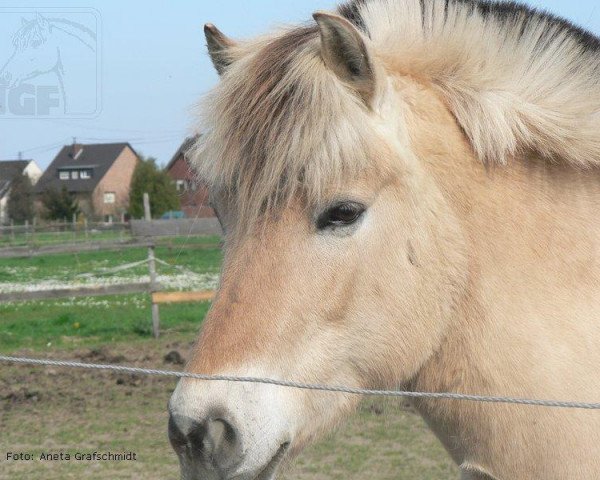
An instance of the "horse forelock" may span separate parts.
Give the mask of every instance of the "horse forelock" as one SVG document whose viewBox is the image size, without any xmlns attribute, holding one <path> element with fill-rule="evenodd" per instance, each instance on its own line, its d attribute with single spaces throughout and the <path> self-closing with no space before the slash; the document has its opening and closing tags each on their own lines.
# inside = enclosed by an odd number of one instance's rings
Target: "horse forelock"
<svg viewBox="0 0 600 480">
<path fill-rule="evenodd" d="M 242 218 L 255 218 L 259 214 L 271 211 L 300 195 L 309 203 L 320 202 L 325 191 L 334 189 L 349 175 L 354 175 L 369 164 L 370 134 L 363 120 L 367 110 L 362 101 L 337 82 L 324 65 L 319 54 L 318 30 L 315 25 L 290 29 L 246 45 L 238 60 L 231 65 L 214 91 L 209 94 L 202 105 L 206 133 L 191 150 L 191 158 L 195 160 L 201 177 L 216 189 L 227 190 L 244 211 Z"/>
</svg>

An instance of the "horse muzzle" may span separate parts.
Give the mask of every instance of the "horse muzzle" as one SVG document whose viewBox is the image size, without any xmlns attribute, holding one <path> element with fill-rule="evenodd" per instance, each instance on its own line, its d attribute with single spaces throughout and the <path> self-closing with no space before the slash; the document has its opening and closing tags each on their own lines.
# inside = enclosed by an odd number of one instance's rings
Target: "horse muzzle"
<svg viewBox="0 0 600 480">
<path fill-rule="evenodd" d="M 209 385 L 181 380 L 169 403 L 169 415 L 168 433 L 170 442 L 180 461 L 182 480 L 272 480 L 287 452 L 290 441 L 289 429 L 278 413 L 280 409 L 273 402 L 274 398 L 269 388 L 256 387 L 252 389 L 239 385 L 233 386 Z"/>
</svg>

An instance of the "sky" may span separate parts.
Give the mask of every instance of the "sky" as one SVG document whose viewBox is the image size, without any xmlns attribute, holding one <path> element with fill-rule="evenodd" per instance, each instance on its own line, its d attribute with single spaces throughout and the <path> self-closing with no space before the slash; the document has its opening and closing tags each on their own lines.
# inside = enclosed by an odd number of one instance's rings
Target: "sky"
<svg viewBox="0 0 600 480">
<path fill-rule="evenodd" d="M 0 142 L 0 159 L 31 158 L 45 169 L 63 145 L 70 144 L 74 138 L 81 143 L 129 141 L 139 153 L 157 158 L 159 163 L 166 164 L 186 136 L 194 130 L 194 107 L 200 98 L 219 81 L 207 55 L 202 28 L 209 21 L 233 38 L 251 37 L 274 27 L 310 20 L 313 11 L 332 10 L 337 3 L 331 0 L 256 0 L 134 1 L 112 0 L 76 2 L 65 0 L 58 2 L 19 0 L 17 7 L 0 0 Z M 595 33 L 600 35 L 600 2 L 596 0 L 529 0 L 529 4 L 552 11 Z M 40 48 L 27 47 L 39 40 L 36 27 L 52 33 Z M 15 55 L 15 45 L 27 45 Z"/>
</svg>

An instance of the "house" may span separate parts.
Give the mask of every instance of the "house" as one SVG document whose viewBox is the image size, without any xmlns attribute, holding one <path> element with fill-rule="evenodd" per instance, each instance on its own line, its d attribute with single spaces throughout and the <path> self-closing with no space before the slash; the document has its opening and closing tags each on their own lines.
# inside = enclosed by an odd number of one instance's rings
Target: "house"
<svg viewBox="0 0 600 480">
<path fill-rule="evenodd" d="M 186 138 L 167 165 L 166 170 L 169 175 L 173 180 L 180 195 L 181 208 L 187 217 L 193 218 L 200 217 L 211 217 L 215 215 L 214 210 L 209 207 L 208 194 L 207 186 L 201 182 L 190 163 L 186 154 L 190 148 L 200 136 L 196 135 L 191 137 Z"/>
<path fill-rule="evenodd" d="M 136 166 L 139 161 L 139 157 L 129 143 L 106 143 L 102 144 L 75 144 L 63 146 L 35 186 L 38 208 L 42 208 L 41 201 L 43 194 L 49 190 L 60 190 L 64 187 L 77 198 L 80 210 L 86 217 L 111 222 L 124 219 L 129 206 L 130 183 Z"/>
<path fill-rule="evenodd" d="M 16 176 L 26 174 L 30 179 L 33 186 L 42 175 L 42 171 L 33 159 L 27 160 L 6 160 L 0 161 L 0 225 L 9 222 L 7 211 L 7 205 L 10 192 L 10 187 L 13 180 Z"/>
</svg>

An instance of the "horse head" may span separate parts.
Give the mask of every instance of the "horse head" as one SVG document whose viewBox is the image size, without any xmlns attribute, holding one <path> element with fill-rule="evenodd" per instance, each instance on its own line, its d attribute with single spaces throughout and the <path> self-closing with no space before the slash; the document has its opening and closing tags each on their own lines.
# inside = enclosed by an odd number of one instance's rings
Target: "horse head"
<svg viewBox="0 0 600 480">
<path fill-rule="evenodd" d="M 440 344 L 464 282 L 465 263 L 460 227 L 433 182 L 428 180 L 408 145 L 406 128 L 399 114 L 404 107 L 382 61 L 372 52 L 369 39 L 344 17 L 318 12 L 315 26 L 292 29 L 274 37 L 238 45 L 211 25 L 205 27 L 210 54 L 222 81 L 206 104 L 210 130 L 197 147 L 209 161 L 199 166 L 212 188 L 212 202 L 225 230 L 224 262 L 221 284 L 187 369 L 193 372 L 242 375 L 370 388 L 394 386 L 409 379 Z M 184 378 L 170 400 L 170 438 L 180 460 L 184 479 L 271 479 L 283 457 L 290 458 L 354 407 L 358 400 L 349 395 L 303 391 L 266 385 L 208 384 Z"/>
</svg>

